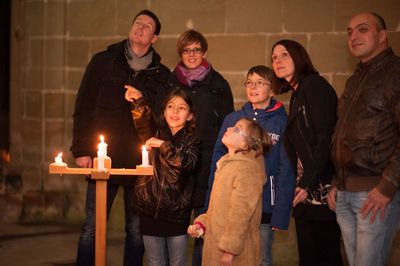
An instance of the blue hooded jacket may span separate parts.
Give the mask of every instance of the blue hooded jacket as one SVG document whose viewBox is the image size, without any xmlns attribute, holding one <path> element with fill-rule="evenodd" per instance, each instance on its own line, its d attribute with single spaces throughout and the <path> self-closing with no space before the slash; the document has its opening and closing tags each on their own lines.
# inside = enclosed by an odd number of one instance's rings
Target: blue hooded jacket
<svg viewBox="0 0 400 266">
<path fill-rule="evenodd" d="M 268 179 L 263 191 L 263 214 L 271 215 L 271 226 L 284 230 L 288 229 L 295 185 L 295 175 L 294 168 L 291 164 L 284 148 L 283 141 L 283 136 L 287 121 L 287 116 L 283 104 L 272 98 L 270 105 L 265 109 L 254 109 L 251 103 L 247 102 L 240 110 L 233 112 L 226 116 L 220 130 L 214 149 L 210 171 L 209 184 L 206 200 L 206 209 L 208 208 L 209 200 L 217 162 L 223 155 L 227 153 L 227 149 L 222 142 L 222 138 L 227 128 L 235 125 L 237 121 L 244 117 L 252 119 L 258 122 L 262 128 L 266 130 L 270 136 L 273 144 L 272 151 L 265 155 L 265 162 Z M 274 201 L 273 207 L 270 202 Z M 271 184 L 273 184 L 273 189 L 271 190 Z M 271 198 L 271 191 L 273 196 Z"/>
</svg>

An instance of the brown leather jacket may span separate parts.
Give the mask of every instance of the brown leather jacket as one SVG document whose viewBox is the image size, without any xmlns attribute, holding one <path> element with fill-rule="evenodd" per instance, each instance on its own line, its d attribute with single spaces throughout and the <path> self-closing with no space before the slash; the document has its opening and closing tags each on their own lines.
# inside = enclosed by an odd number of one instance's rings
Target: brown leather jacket
<svg viewBox="0 0 400 266">
<path fill-rule="evenodd" d="M 338 119 L 333 137 L 332 156 L 337 174 L 335 182 L 339 190 L 356 191 L 368 191 L 375 187 L 384 194 L 390 197 L 399 189 L 400 175 L 400 58 L 393 53 L 392 49 L 388 48 L 371 60 L 365 63 L 360 63 L 352 76 L 348 79 L 345 90 L 339 101 L 338 108 Z"/>
</svg>

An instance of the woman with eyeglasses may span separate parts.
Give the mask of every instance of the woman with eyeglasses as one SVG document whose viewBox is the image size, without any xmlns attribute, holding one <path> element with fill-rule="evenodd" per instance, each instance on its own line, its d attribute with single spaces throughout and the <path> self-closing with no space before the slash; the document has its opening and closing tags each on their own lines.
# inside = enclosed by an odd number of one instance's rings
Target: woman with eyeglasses
<svg viewBox="0 0 400 266">
<path fill-rule="evenodd" d="M 180 88 L 188 93 L 193 102 L 196 121 L 196 137 L 201 141 L 200 148 L 200 159 L 198 163 L 198 167 L 195 173 L 196 179 L 196 184 L 193 199 L 193 204 L 195 217 L 205 211 L 204 207 L 206 194 L 208 187 L 208 180 L 210 172 L 210 166 L 213 149 L 218 133 L 225 116 L 234 110 L 233 101 L 233 96 L 229 84 L 211 65 L 207 60 L 206 56 L 208 45 L 207 41 L 201 33 L 194 30 L 187 30 L 180 35 L 177 41 L 177 51 L 181 59 L 172 73 L 169 84 L 170 88 Z M 202 239 L 196 239 L 193 254 L 192 265 L 201 265 L 201 261 Z"/>
<path fill-rule="evenodd" d="M 273 45 L 271 56 L 272 66 L 278 78 L 278 92 L 292 91 L 290 102 L 288 123 L 286 129 L 284 143 L 290 159 L 297 169 L 296 186 L 293 204 L 293 215 L 295 219 L 300 266 L 317 266 L 321 265 L 328 266 L 338 266 L 343 265 L 340 249 L 340 230 L 336 220 L 335 213 L 328 208 L 327 201 L 327 195 L 334 172 L 334 168 L 330 159 L 330 146 L 331 138 L 336 122 L 336 116 L 337 96 L 333 88 L 315 69 L 307 52 L 301 44 L 292 40 L 281 40 Z"/>
</svg>

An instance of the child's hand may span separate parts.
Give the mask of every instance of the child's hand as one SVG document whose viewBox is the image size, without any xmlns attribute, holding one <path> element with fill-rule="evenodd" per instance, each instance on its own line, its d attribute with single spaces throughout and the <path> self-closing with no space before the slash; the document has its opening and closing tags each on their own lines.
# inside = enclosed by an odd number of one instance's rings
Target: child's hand
<svg viewBox="0 0 400 266">
<path fill-rule="evenodd" d="M 234 256 L 233 254 L 227 252 L 223 252 L 223 256 L 222 254 L 220 264 L 222 266 L 232 266 L 232 264 Z"/>
<path fill-rule="evenodd" d="M 149 139 L 148 139 L 145 144 L 146 148 L 149 150 L 154 147 L 155 148 L 159 148 L 164 141 L 154 137 L 153 137 Z"/>
<path fill-rule="evenodd" d="M 125 95 L 125 99 L 130 102 L 133 102 L 133 100 L 136 100 L 143 97 L 142 93 L 137 89 L 129 85 L 126 85 L 124 86 L 126 90 Z"/>
<path fill-rule="evenodd" d="M 187 230 L 188 235 L 189 235 L 194 238 L 198 238 L 202 236 L 204 233 L 204 231 L 202 227 L 198 224 L 192 224 L 194 225 L 190 225 Z"/>
</svg>

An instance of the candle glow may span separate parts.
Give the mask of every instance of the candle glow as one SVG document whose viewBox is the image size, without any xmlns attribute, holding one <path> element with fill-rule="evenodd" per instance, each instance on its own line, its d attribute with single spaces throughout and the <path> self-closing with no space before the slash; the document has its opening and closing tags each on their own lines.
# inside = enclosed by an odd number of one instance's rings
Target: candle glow
<svg viewBox="0 0 400 266">
<path fill-rule="evenodd" d="M 63 165 L 66 163 L 63 163 L 62 158 L 62 152 L 60 152 L 57 156 L 56 158 L 55 156 L 55 164 L 59 165 Z"/>
<path fill-rule="evenodd" d="M 98 170 L 104 170 L 104 160 L 107 155 L 107 145 L 104 141 L 104 136 L 102 135 L 100 135 L 100 141 L 101 141 L 98 145 L 97 157 L 98 159 Z"/>
<path fill-rule="evenodd" d="M 149 155 L 145 145 L 143 145 L 142 148 L 142 166 L 149 166 Z"/>
</svg>

